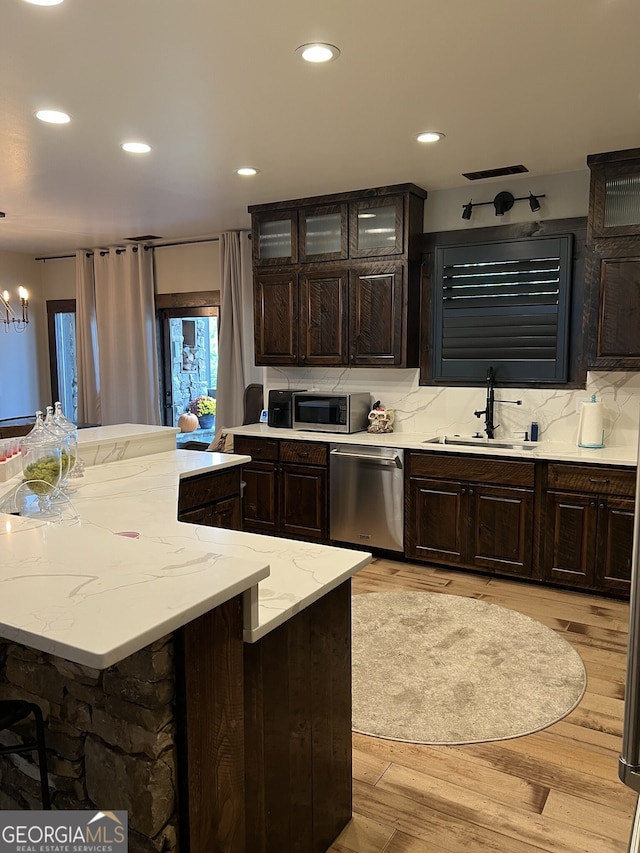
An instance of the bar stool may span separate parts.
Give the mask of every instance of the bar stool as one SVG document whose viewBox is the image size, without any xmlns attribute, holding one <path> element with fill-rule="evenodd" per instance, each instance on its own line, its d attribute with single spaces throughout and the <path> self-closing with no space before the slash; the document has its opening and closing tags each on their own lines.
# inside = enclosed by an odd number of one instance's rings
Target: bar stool
<svg viewBox="0 0 640 853">
<path fill-rule="evenodd" d="M 44 735 L 44 723 L 41 709 L 38 705 L 24 700 L 0 700 L 0 731 L 10 728 L 33 714 L 35 719 L 36 733 L 36 739 L 28 741 L 21 745 L 9 746 L 0 746 L 0 755 L 19 754 L 37 751 L 41 786 L 42 808 L 47 810 L 51 808 L 48 782 L 46 753 Z"/>
</svg>

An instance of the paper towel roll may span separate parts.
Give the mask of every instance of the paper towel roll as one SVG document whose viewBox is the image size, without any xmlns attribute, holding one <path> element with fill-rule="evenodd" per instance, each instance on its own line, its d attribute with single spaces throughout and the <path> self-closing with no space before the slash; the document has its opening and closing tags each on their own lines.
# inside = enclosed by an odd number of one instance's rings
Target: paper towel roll
<svg viewBox="0 0 640 853">
<path fill-rule="evenodd" d="M 578 432 L 578 446 L 588 448 L 599 448 L 604 447 L 604 407 L 602 402 L 595 401 L 595 394 L 591 401 L 583 403 L 581 411 Z"/>
</svg>

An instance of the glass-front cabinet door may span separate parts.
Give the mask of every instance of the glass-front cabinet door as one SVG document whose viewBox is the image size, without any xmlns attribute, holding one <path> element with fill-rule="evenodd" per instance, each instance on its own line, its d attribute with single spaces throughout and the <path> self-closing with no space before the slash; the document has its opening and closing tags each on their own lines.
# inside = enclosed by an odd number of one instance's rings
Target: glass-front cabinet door
<svg viewBox="0 0 640 853">
<path fill-rule="evenodd" d="M 252 234 L 254 263 L 261 266 L 272 266 L 297 263 L 298 258 L 297 211 L 287 210 L 259 214 L 254 217 Z"/>
<path fill-rule="evenodd" d="M 300 231 L 300 261 L 305 262 L 346 259 L 348 251 L 347 230 L 347 204 L 326 206 L 310 207 L 300 211 L 299 225 Z"/>
<path fill-rule="evenodd" d="M 360 201 L 351 203 L 349 217 L 350 243 L 350 258 L 360 258 L 404 254 L 404 232 L 403 197 L 387 197 Z"/>
<path fill-rule="evenodd" d="M 612 152 L 608 154 L 589 156 L 588 161 L 591 171 L 591 182 L 589 223 L 592 238 L 601 238 L 640 235 L 640 148 L 625 152 Z M 625 160 L 621 155 L 628 155 Z"/>
</svg>

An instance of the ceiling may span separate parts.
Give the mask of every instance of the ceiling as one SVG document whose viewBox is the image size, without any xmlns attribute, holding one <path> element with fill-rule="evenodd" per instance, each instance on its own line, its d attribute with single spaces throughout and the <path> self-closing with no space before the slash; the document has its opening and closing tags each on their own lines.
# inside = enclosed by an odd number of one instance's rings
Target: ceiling
<svg viewBox="0 0 640 853">
<path fill-rule="evenodd" d="M 0 36 L 0 211 L 0 250 L 53 254 L 114 243 L 134 235 L 155 234 L 167 240 L 203 236 L 250 225 L 246 205 L 411 181 L 430 191 L 470 185 L 460 173 L 522 163 L 535 175 L 583 170 L 586 154 L 640 146 L 640 3 L 636 0 L 404 0 L 234 0 L 225 4 L 204 0 L 67 0 L 57 7 L 39 7 L 20 0 L 3 0 Z M 322 66 L 303 63 L 294 52 L 299 44 L 324 40 L 340 47 L 340 59 Z M 61 108 L 73 116 L 66 126 L 45 125 L 32 116 L 37 107 Z M 146 140 L 153 148 L 148 156 L 125 154 L 118 145 L 130 138 Z M 423 130 L 443 131 L 447 138 L 434 145 L 418 145 L 414 135 Z M 261 170 L 254 178 L 241 178 L 232 170 L 248 164 Z"/>
</svg>

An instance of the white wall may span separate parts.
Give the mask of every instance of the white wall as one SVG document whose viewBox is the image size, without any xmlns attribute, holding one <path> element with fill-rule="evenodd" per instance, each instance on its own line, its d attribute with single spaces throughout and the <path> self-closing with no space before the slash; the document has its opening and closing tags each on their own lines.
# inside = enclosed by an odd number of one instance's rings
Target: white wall
<svg viewBox="0 0 640 853">
<path fill-rule="evenodd" d="M 44 389 L 42 384 L 44 362 L 41 357 L 41 343 L 46 340 L 46 323 L 43 319 L 43 304 L 40 279 L 41 273 L 40 266 L 30 256 L 19 253 L 0 252 L 0 291 L 9 290 L 11 304 L 17 311 L 18 303 L 18 287 L 23 286 L 29 291 L 29 309 L 30 321 L 24 332 L 18 333 L 11 328 L 6 333 L 4 324 L 0 325 L 0 419 L 33 414 L 45 400 L 45 390 L 49 384 L 47 379 Z"/>
<path fill-rule="evenodd" d="M 220 285 L 219 262 L 219 243 L 217 242 L 197 243 L 165 248 L 159 247 L 154 251 L 155 263 L 156 292 L 160 294 L 189 292 L 196 291 L 219 290 Z"/>
<path fill-rule="evenodd" d="M 424 232 L 430 232 L 485 227 L 535 221 L 587 216 L 588 206 L 590 171 L 583 171 L 531 178 L 525 175 L 490 181 L 470 182 L 466 186 L 450 190 L 429 192 L 425 205 Z M 516 201 L 510 211 L 497 218 L 493 204 L 473 208 L 471 220 L 462 220 L 463 205 L 469 202 L 492 202 L 497 193 L 502 191 L 510 191 L 515 198 L 528 197 L 529 192 L 546 196 L 540 199 L 540 211 L 532 213 L 528 201 Z"/>
</svg>

